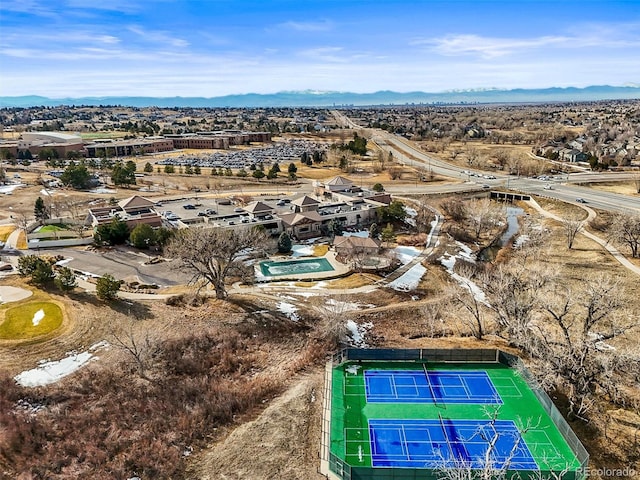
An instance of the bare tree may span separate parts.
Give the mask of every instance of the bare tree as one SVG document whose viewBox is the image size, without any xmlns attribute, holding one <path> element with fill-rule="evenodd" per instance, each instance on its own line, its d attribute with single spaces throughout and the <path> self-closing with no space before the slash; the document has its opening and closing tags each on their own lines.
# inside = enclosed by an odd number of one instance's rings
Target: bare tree
<svg viewBox="0 0 640 480">
<path fill-rule="evenodd" d="M 430 231 L 432 222 L 436 217 L 435 210 L 426 204 L 422 202 L 415 205 L 416 215 L 414 219 L 416 224 L 416 230 L 420 233 L 425 233 Z"/>
<path fill-rule="evenodd" d="M 319 315 L 319 319 L 315 327 L 315 331 L 322 341 L 327 343 L 333 348 L 338 346 L 347 344 L 349 331 L 347 326 L 350 303 L 347 296 L 337 295 L 315 297 L 312 302 L 313 308 Z"/>
<path fill-rule="evenodd" d="M 120 350 L 126 353 L 127 357 L 134 365 L 139 376 L 143 379 L 148 381 L 152 381 L 148 374 L 153 358 L 158 353 L 158 340 L 152 332 L 147 329 L 142 332 L 137 332 L 132 321 L 123 332 L 119 332 L 111 331 L 111 343 Z"/>
<path fill-rule="evenodd" d="M 609 392 L 615 386 L 610 384 L 608 371 L 611 367 L 611 359 L 618 355 L 617 351 L 609 346 L 606 342 L 623 335 L 631 329 L 640 326 L 640 321 L 626 310 L 624 298 L 619 282 L 603 275 L 588 278 L 580 287 L 560 287 L 556 284 L 545 289 L 541 304 L 542 309 L 547 315 L 548 323 L 540 323 L 536 325 L 535 332 L 536 337 L 535 354 L 549 364 L 559 383 L 568 389 L 572 414 L 581 415 L 593 402 L 592 396 L 599 387 Z"/>
<path fill-rule="evenodd" d="M 609 240 L 628 247 L 633 258 L 637 258 L 640 254 L 640 215 L 634 214 L 621 213 L 614 216 L 610 229 Z"/>
<path fill-rule="evenodd" d="M 576 216 L 571 216 L 562 220 L 562 224 L 565 235 L 566 240 L 568 249 L 572 249 L 576 236 L 582 231 L 585 221 Z"/>
<path fill-rule="evenodd" d="M 512 344 L 530 353 L 534 347 L 531 342 L 531 325 L 535 312 L 539 307 L 544 285 L 554 277 L 545 264 L 528 262 L 513 261 L 509 264 L 501 264 L 494 270 L 486 273 L 482 278 L 483 289 L 487 295 L 488 304 L 496 316 L 500 335 Z"/>
<path fill-rule="evenodd" d="M 466 311 L 468 315 L 461 316 L 461 320 L 469 329 L 474 337 L 479 340 L 482 340 L 487 331 L 485 316 L 485 310 L 489 308 L 489 305 L 481 292 L 476 291 L 476 286 L 471 279 L 475 276 L 477 269 L 470 264 L 465 264 L 456 271 L 458 284 L 452 284 L 447 290 L 447 298 L 451 298 L 453 302 L 463 307 Z"/>
<path fill-rule="evenodd" d="M 495 225 L 500 217 L 500 209 L 488 198 L 484 198 L 482 199 L 475 199 L 470 202 L 467 208 L 467 218 L 471 224 L 476 240 L 488 229 Z"/>
<path fill-rule="evenodd" d="M 227 298 L 226 281 L 229 276 L 243 274 L 244 270 L 243 258 L 247 256 L 252 249 L 264 248 L 268 240 L 268 235 L 262 230 L 253 228 L 235 229 L 207 228 L 189 228 L 191 229 L 180 230 L 167 247 L 166 255 L 178 260 L 182 266 L 193 274 L 192 282 L 204 280 L 214 288 L 217 299 Z"/>
</svg>

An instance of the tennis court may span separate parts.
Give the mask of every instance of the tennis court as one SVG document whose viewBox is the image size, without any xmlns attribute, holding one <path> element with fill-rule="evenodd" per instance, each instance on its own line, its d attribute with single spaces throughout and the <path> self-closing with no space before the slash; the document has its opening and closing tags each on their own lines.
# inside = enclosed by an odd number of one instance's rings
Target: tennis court
<svg viewBox="0 0 640 480">
<path fill-rule="evenodd" d="M 440 418 L 436 420 L 392 419 L 369 419 L 369 433 L 371 445 L 372 467 L 417 468 L 467 468 L 482 469 L 488 467 L 496 469 L 508 468 L 512 470 L 535 470 L 539 468 L 514 422 L 509 420 L 453 420 Z M 488 449 L 490 465 L 486 465 Z"/>
<path fill-rule="evenodd" d="M 433 403 L 456 404 L 501 404 L 502 401 L 486 371 L 479 370 L 467 371 L 462 370 L 454 371 L 429 371 L 425 370 L 364 370 L 366 401 L 370 403 Z"/>
</svg>

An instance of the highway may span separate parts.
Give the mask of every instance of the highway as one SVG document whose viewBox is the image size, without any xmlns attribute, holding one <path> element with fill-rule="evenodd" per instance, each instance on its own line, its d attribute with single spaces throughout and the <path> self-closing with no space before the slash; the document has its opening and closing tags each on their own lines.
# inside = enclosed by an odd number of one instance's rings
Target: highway
<svg viewBox="0 0 640 480">
<path fill-rule="evenodd" d="M 401 193 L 409 194 L 432 193 L 448 193 L 481 190 L 483 185 L 488 185 L 492 189 L 505 189 L 532 195 L 537 195 L 579 205 L 578 199 L 583 199 L 588 207 L 615 212 L 640 212 L 640 198 L 619 194 L 601 191 L 578 185 L 587 182 L 609 182 L 635 180 L 639 174 L 626 172 L 583 172 L 550 176 L 547 180 L 465 169 L 438 159 L 425 153 L 411 141 L 380 129 L 363 128 L 337 110 L 332 112 L 341 125 L 360 130 L 385 151 L 391 153 L 397 162 L 422 170 L 426 173 L 430 171 L 437 175 L 458 180 L 462 183 L 434 186 L 419 184 L 414 187 L 403 187 Z M 392 188 L 388 188 L 391 193 L 395 193 Z"/>
</svg>

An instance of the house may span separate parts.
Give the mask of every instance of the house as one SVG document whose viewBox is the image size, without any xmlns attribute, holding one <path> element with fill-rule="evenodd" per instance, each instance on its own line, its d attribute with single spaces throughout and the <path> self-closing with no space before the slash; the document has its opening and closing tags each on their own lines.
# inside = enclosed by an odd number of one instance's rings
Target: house
<svg viewBox="0 0 640 480">
<path fill-rule="evenodd" d="M 559 150 L 559 159 L 563 161 L 570 162 L 583 162 L 587 161 L 587 155 L 579 150 L 573 149 L 568 149 L 567 148 Z"/>
<path fill-rule="evenodd" d="M 333 242 L 333 246 L 336 252 L 339 256 L 350 257 L 357 254 L 371 255 L 379 253 L 380 248 L 380 242 L 376 239 L 353 236 L 346 237 L 342 236 L 336 236 Z"/>
</svg>

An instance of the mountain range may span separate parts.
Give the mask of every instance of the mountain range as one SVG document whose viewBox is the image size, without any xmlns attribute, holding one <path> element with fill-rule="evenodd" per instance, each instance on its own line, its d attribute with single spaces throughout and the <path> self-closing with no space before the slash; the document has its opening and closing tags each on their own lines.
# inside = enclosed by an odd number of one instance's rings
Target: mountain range
<svg viewBox="0 0 640 480">
<path fill-rule="evenodd" d="M 155 106 L 160 107 L 322 107 L 357 106 L 462 104 L 519 103 L 546 103 L 630 99 L 640 99 L 640 86 L 605 86 L 579 88 L 511 89 L 512 90 L 492 89 L 462 90 L 441 92 L 437 93 L 380 91 L 372 93 L 359 93 L 311 90 L 282 92 L 270 94 L 259 94 L 253 93 L 212 97 L 156 97 L 122 96 L 64 98 L 51 98 L 40 96 L 0 96 L 0 107 L 22 107 L 72 105 L 79 106 L 119 105 L 137 107 Z"/>
</svg>

